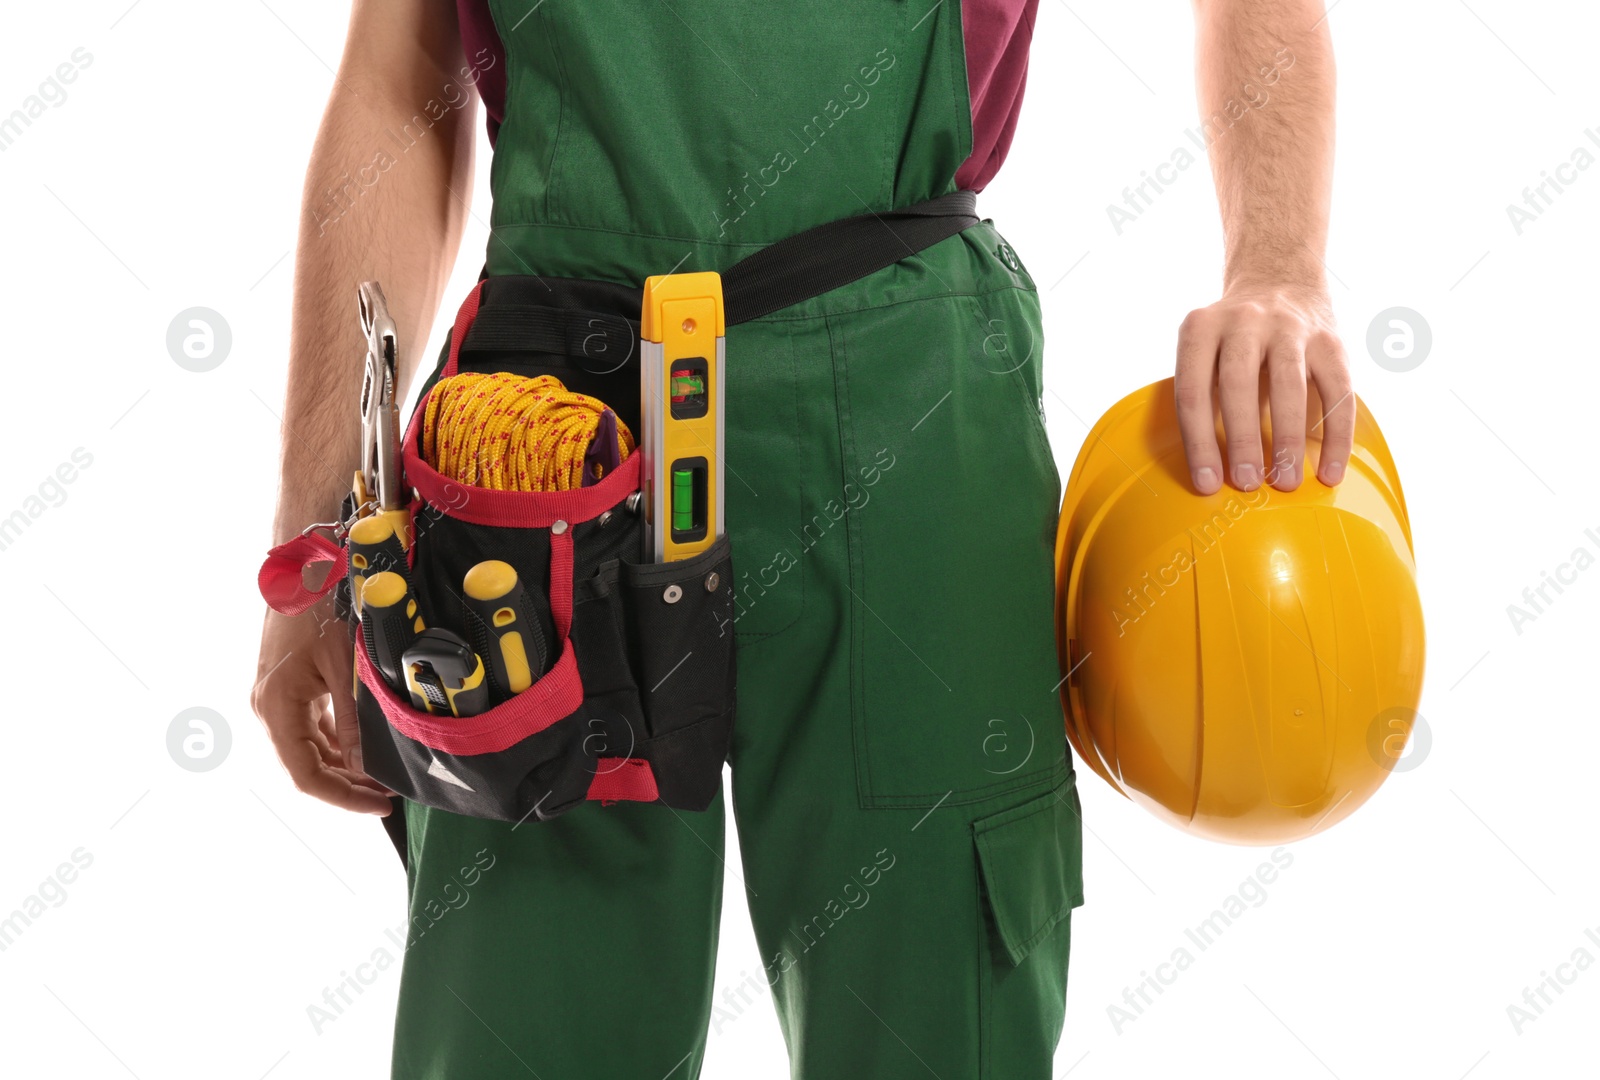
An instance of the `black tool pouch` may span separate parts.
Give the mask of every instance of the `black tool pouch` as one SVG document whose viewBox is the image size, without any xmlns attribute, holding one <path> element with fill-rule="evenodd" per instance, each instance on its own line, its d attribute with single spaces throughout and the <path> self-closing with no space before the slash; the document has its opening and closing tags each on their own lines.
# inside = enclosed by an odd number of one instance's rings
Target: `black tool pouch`
<svg viewBox="0 0 1600 1080">
<path fill-rule="evenodd" d="M 593 486 L 551 493 L 505 492 L 446 480 L 420 457 L 420 416 L 438 378 L 466 370 L 558 375 L 573 389 L 599 396 L 637 431 L 639 383 L 636 352 L 623 344 L 636 325 L 620 312 L 638 304 L 638 290 L 596 294 L 583 283 L 571 283 L 553 308 L 547 279 L 539 283 L 540 312 L 516 302 L 530 280 L 497 278 L 480 284 L 461 311 L 446 359 L 416 405 L 403 449 L 413 534 L 405 572 L 425 623 L 481 642 L 483 629 L 461 594 L 466 571 L 484 560 L 502 560 L 515 568 L 531 619 L 526 650 L 534 682 L 518 694 L 492 690 L 487 711 L 460 717 L 415 709 L 406 689 L 388 684 L 363 635 L 357 634 L 358 713 L 365 772 L 410 800 L 456 813 L 511 822 L 551 818 L 586 800 L 660 802 L 679 810 L 703 810 L 715 799 L 731 738 L 736 684 L 732 551 L 726 535 L 693 559 L 659 564 L 645 563 L 638 451 Z M 482 301 L 489 285 L 501 302 Z"/>
<path fill-rule="evenodd" d="M 597 484 L 570 492 L 531 494 L 491 491 L 447 481 L 419 458 L 419 418 L 437 379 L 463 371 L 557 374 L 568 389 L 600 398 L 634 431 L 639 431 L 638 319 L 643 291 L 608 282 L 529 275 L 482 279 L 460 309 L 444 359 L 424 387 L 402 447 L 406 482 L 415 492 L 406 574 L 424 617 L 473 641 L 473 629 L 459 590 L 466 571 L 482 559 L 501 559 L 516 569 L 543 639 L 538 680 L 520 693 L 492 698 L 486 712 L 459 718 L 415 710 L 406 691 L 387 684 L 357 633 L 358 712 L 365 769 L 374 778 L 415 802 L 472 816 L 513 821 L 552 817 L 582 801 L 658 801 L 679 809 L 705 809 L 715 797 L 730 742 L 736 697 L 732 550 L 726 537 L 692 560 L 655 565 L 642 562 L 638 453 Z M 899 209 L 872 212 L 820 224 L 761 249 L 721 272 L 726 326 L 750 321 L 878 271 L 978 223 L 973 191 L 959 190 Z M 317 527 L 270 552 L 258 581 L 274 610 L 299 615 L 332 587 L 332 578 L 317 591 L 302 587 L 302 570 L 316 562 L 343 562 L 348 555 L 316 534 Z M 403 836 L 390 830 L 403 859 Z"/>
</svg>

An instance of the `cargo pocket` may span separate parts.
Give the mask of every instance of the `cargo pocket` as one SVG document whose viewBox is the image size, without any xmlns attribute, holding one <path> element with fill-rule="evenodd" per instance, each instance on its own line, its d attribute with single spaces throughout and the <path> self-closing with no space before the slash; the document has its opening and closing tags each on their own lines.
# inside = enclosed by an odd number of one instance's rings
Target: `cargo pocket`
<svg viewBox="0 0 1600 1080">
<path fill-rule="evenodd" d="M 978 801 L 1009 791 L 1042 790 L 1065 770 L 1053 612 L 1055 523 L 1059 508 L 1059 478 L 1037 416 L 1038 302 L 1030 290 L 1003 289 L 982 296 L 954 295 L 859 311 L 833 319 L 836 369 L 845 394 L 846 465 L 852 475 L 872 470 L 871 500 L 847 518 L 850 555 L 851 690 L 858 789 L 864 807 L 902 807 Z"/>
<path fill-rule="evenodd" d="M 1074 775 L 1070 773 L 1057 788 L 1018 806 L 973 822 L 980 893 L 981 1077 L 1049 1075 L 1051 1062 L 1063 1025 L 1073 909 L 1083 903 L 1081 861 L 1082 839 L 1081 812 Z"/>
</svg>

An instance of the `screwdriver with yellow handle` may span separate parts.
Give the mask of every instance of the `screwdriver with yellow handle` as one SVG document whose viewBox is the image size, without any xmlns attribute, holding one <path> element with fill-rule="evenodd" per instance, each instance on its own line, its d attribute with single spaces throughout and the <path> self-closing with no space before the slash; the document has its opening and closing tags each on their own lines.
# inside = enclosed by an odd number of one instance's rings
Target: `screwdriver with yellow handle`
<svg viewBox="0 0 1600 1080">
<path fill-rule="evenodd" d="M 396 532 L 393 519 L 385 515 L 371 515 L 360 519 L 351 526 L 348 536 L 350 592 L 352 603 L 358 616 L 362 613 L 364 584 L 369 577 L 382 572 L 391 572 L 404 576 L 407 570 L 407 558 L 402 536 Z"/>
<path fill-rule="evenodd" d="M 406 692 L 407 687 L 401 660 L 417 636 L 426 628 L 405 578 L 394 571 L 381 571 L 365 579 L 361 592 L 361 627 L 370 656 L 390 687 L 398 693 Z"/>
<path fill-rule="evenodd" d="M 472 566 L 463 579 L 463 598 L 469 615 L 474 649 L 486 662 L 493 686 L 504 696 L 508 697 L 527 689 L 544 669 L 546 654 L 544 637 L 514 568 L 501 560 L 488 560 Z"/>
</svg>

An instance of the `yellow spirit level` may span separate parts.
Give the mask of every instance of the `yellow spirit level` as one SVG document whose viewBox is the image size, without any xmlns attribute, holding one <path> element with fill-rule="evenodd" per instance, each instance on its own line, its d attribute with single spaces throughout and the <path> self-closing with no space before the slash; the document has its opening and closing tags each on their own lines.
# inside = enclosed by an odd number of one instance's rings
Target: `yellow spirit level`
<svg viewBox="0 0 1600 1080">
<path fill-rule="evenodd" d="M 725 324 L 720 276 L 715 271 L 648 276 L 644 286 L 641 320 L 641 464 L 645 491 L 646 553 L 655 563 L 684 560 L 709 548 L 724 532 L 724 416 Z"/>
</svg>

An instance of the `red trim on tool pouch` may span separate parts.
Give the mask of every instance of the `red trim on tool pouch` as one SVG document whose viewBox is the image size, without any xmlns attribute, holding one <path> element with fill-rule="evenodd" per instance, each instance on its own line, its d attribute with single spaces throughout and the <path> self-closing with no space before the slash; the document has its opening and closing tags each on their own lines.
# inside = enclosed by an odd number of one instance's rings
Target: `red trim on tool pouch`
<svg viewBox="0 0 1600 1080">
<path fill-rule="evenodd" d="M 467 295 L 458 311 L 451 335 L 450 350 L 446 364 L 441 373 L 441 377 L 449 377 L 457 374 L 459 367 L 459 355 L 465 338 L 477 314 L 481 301 L 481 297 L 486 281 L 480 281 Z"/>
<path fill-rule="evenodd" d="M 606 477 L 592 486 L 552 492 L 520 492 L 483 488 L 447 479 L 413 451 L 408 437 L 404 461 L 405 476 L 426 503 L 447 516 L 473 524 L 526 528 L 548 528 L 559 520 L 572 525 L 590 520 L 621 502 L 639 487 L 640 455 L 637 450 Z"/>
<path fill-rule="evenodd" d="M 368 654 L 364 634 L 357 636 L 356 656 L 359 678 L 374 696 L 390 724 L 408 738 L 441 752 L 465 756 L 502 751 L 577 711 L 583 703 L 584 693 L 572 643 L 569 636 L 572 618 L 574 557 L 571 530 L 551 538 L 550 607 L 563 650 L 555 666 L 527 689 L 482 714 L 466 717 L 436 716 L 414 709 L 387 685 Z"/>
<path fill-rule="evenodd" d="M 359 676 L 378 702 L 389 723 L 405 736 L 432 749 L 462 757 L 502 751 L 577 711 L 583 700 L 583 692 L 571 641 L 566 641 L 558 663 L 532 686 L 485 713 L 467 717 L 435 716 L 414 709 L 391 690 L 369 657 L 363 635 L 358 635 L 356 657 Z"/>
<path fill-rule="evenodd" d="M 597 770 L 586 795 L 586 800 L 609 803 L 619 801 L 654 802 L 660 798 L 656 781 L 650 764 L 646 759 L 626 758 L 600 758 L 597 762 Z"/>
<path fill-rule="evenodd" d="M 450 336 L 450 349 L 447 360 L 438 377 L 443 380 L 458 373 L 459 355 L 465 338 L 478 312 L 486 280 L 480 282 L 469 292 L 458 311 Z M 420 432 L 427 398 L 434 390 L 430 387 L 428 394 L 418 401 L 413 410 L 405 431 L 402 444 L 408 461 L 407 472 L 409 481 L 409 462 L 415 448 L 420 446 Z"/>
</svg>

